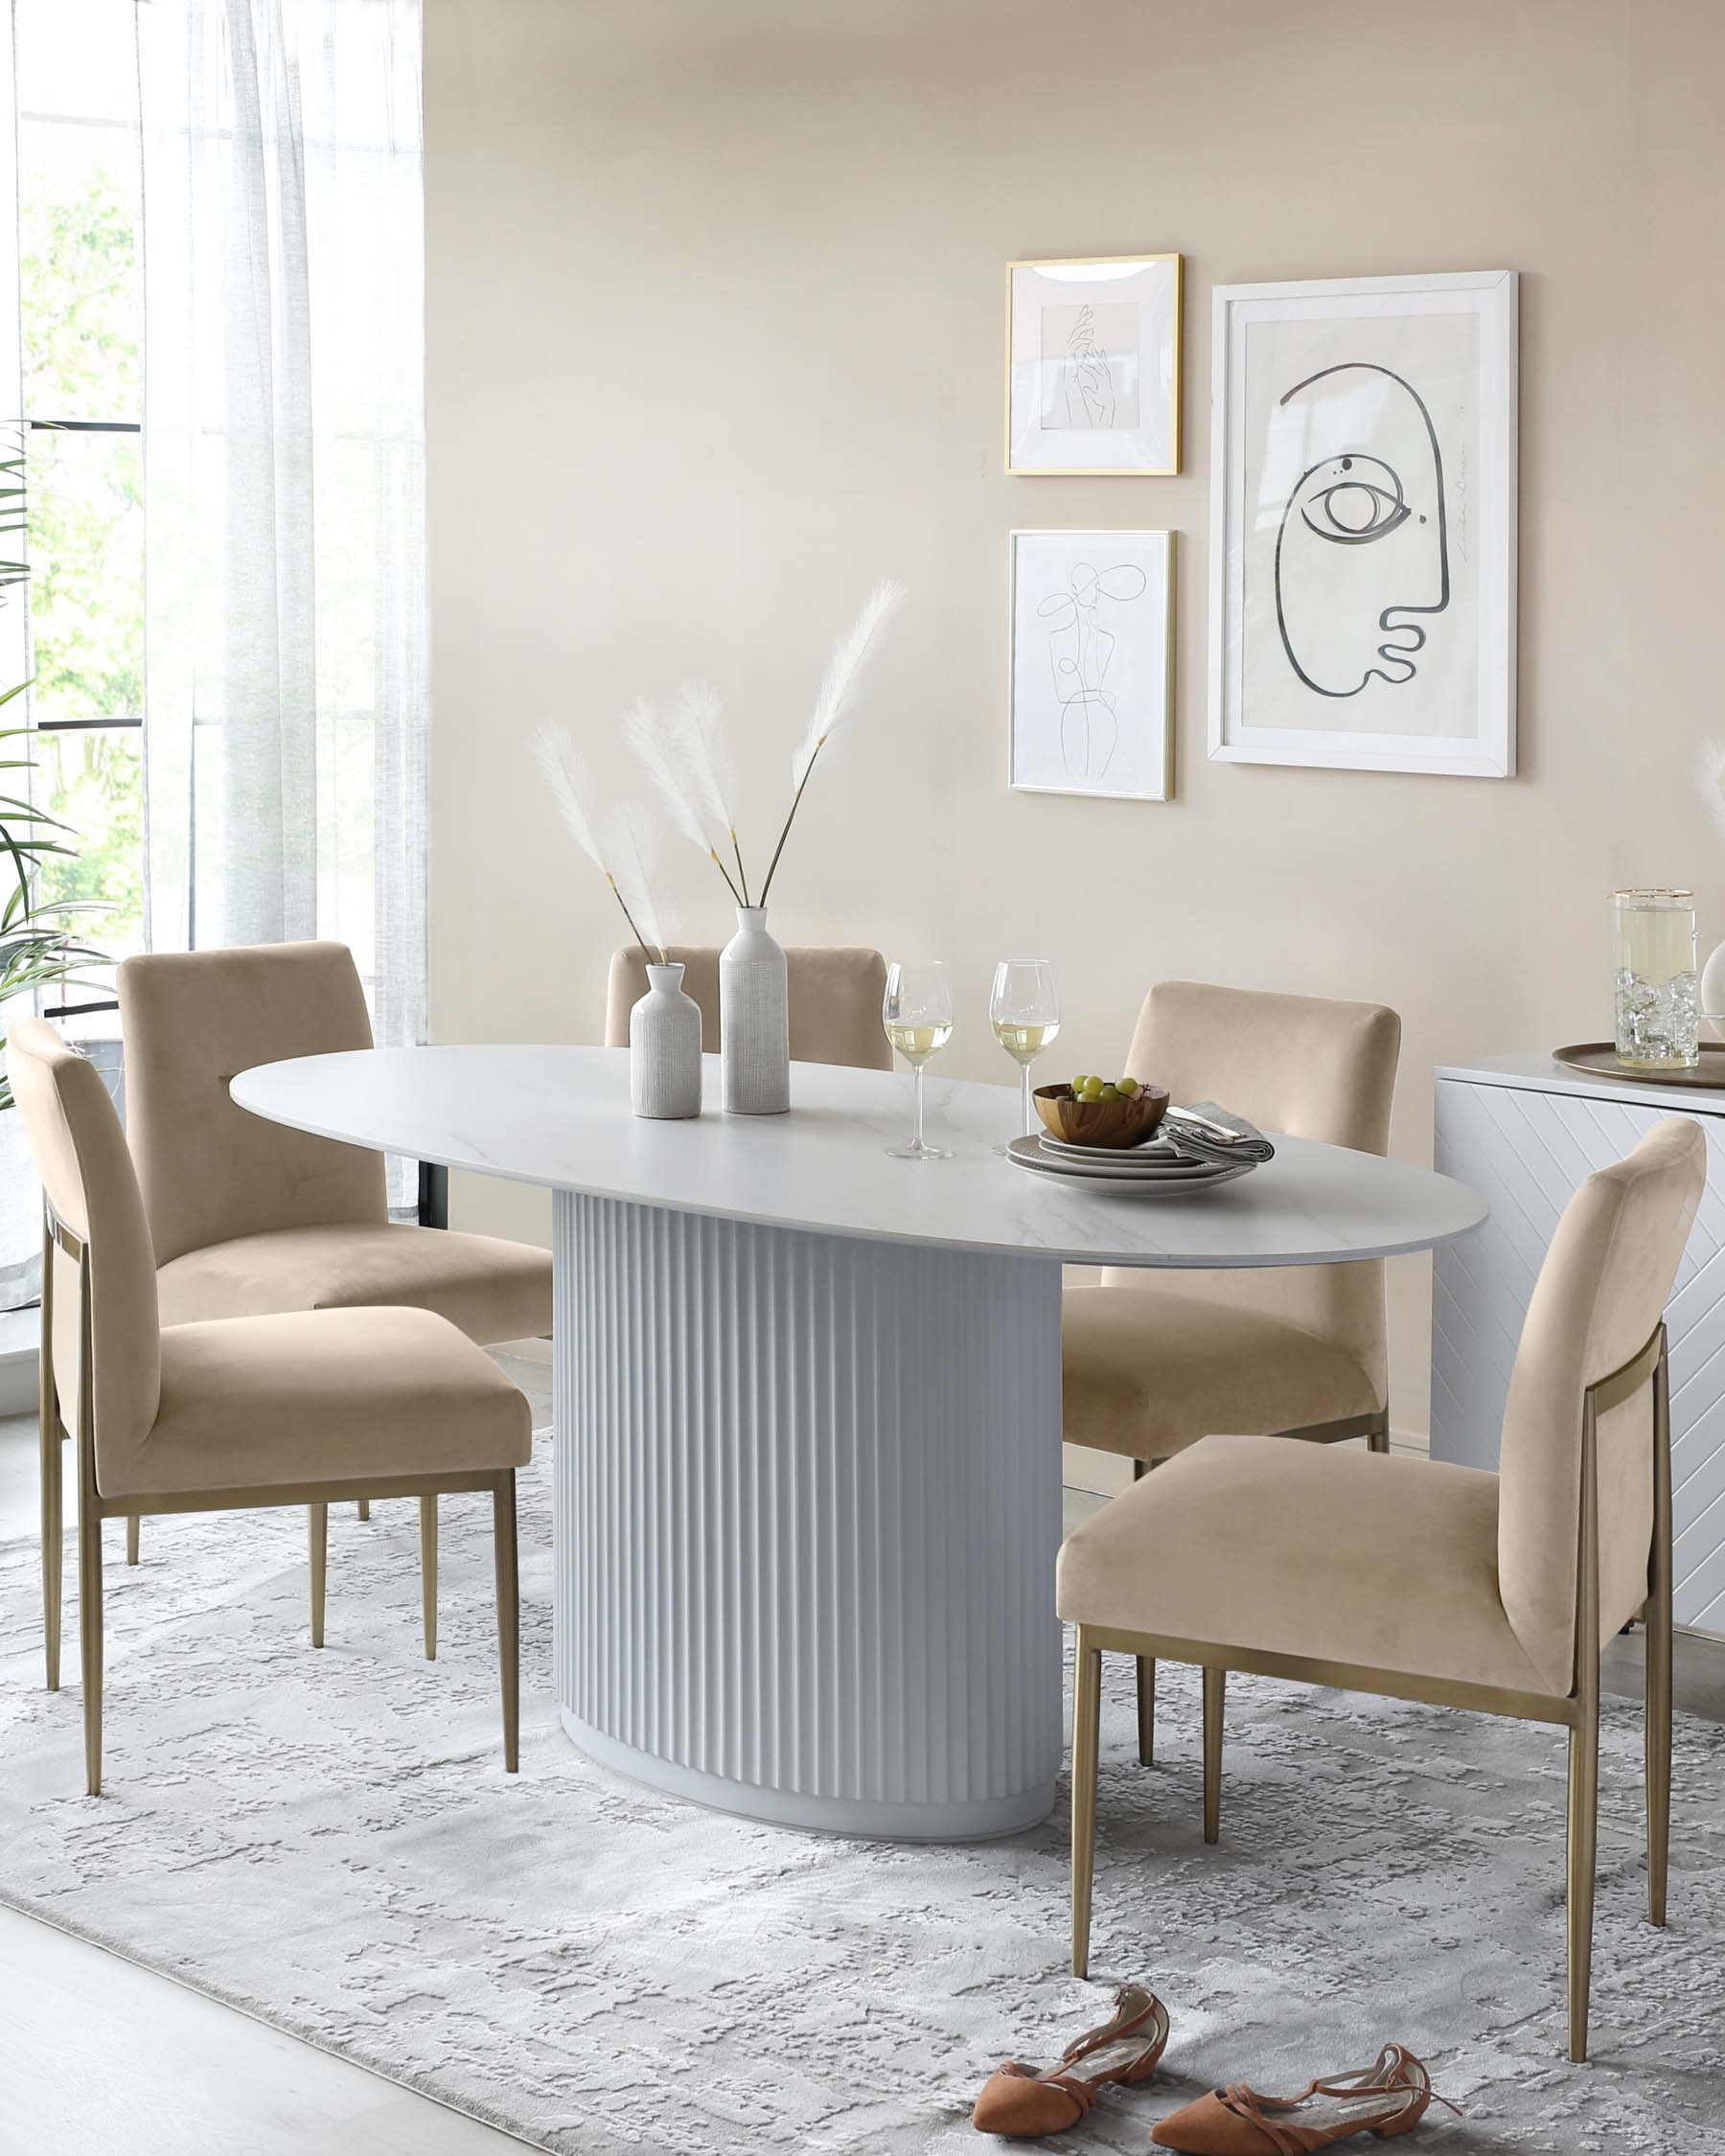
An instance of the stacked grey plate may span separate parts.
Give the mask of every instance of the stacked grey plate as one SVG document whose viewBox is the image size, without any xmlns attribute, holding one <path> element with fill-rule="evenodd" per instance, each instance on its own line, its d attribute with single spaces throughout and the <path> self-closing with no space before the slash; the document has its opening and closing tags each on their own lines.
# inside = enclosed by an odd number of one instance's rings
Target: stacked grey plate
<svg viewBox="0 0 1725 2156">
<path fill-rule="evenodd" d="M 1080 1182 L 1095 1193 L 1138 1196 L 1191 1196 L 1235 1181 L 1252 1171 L 1256 1162 L 1210 1162 L 1184 1154 L 1170 1140 L 1158 1136 L 1131 1149 L 1116 1150 L 1075 1145 L 1044 1133 L 1012 1140 L 1008 1156 L 1019 1167 L 1037 1175 Z"/>
</svg>

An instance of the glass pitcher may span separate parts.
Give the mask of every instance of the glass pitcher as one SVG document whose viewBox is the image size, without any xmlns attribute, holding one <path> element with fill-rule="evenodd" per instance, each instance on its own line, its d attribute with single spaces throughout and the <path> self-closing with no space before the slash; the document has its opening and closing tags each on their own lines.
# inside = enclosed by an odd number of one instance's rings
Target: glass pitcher
<svg viewBox="0 0 1725 2156">
<path fill-rule="evenodd" d="M 1645 887 L 1614 892 L 1616 1046 L 1618 1060 L 1628 1067 L 1650 1070 L 1693 1068 L 1699 1061 L 1696 921 L 1692 891 Z"/>
</svg>

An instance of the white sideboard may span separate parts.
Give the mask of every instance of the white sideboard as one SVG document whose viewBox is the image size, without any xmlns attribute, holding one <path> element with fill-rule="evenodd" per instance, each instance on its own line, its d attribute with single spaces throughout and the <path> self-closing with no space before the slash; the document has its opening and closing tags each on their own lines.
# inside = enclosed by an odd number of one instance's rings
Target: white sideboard
<svg viewBox="0 0 1725 2156">
<path fill-rule="evenodd" d="M 1431 1446 L 1434 1458 L 1495 1468 L 1508 1380 L 1526 1307 L 1557 1219 L 1575 1188 L 1590 1171 L 1626 1154 L 1643 1133 L 1665 1114 L 1689 1114 L 1704 1125 L 1709 1142 L 1709 1181 L 1668 1313 L 1671 1365 L 1675 1618 L 1690 1629 L 1725 1635 L 1725 1091 L 1586 1077 L 1554 1064 L 1549 1054 L 1523 1054 L 1436 1069 L 1436 1166 L 1486 1195 L 1491 1218 L 1478 1234 L 1435 1253 Z"/>
</svg>

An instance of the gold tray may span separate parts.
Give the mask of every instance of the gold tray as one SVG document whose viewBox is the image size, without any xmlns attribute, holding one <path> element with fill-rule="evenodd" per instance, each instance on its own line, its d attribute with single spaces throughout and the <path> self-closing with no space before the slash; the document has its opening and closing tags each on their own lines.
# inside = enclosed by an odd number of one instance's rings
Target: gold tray
<svg viewBox="0 0 1725 2156">
<path fill-rule="evenodd" d="M 1689 1069 L 1644 1069 L 1620 1063 L 1613 1042 L 1570 1044 L 1552 1051 L 1554 1063 L 1591 1076 L 1613 1078 L 1637 1083 L 1725 1090 L 1725 1043 L 1700 1042 L 1698 1066 Z"/>
</svg>

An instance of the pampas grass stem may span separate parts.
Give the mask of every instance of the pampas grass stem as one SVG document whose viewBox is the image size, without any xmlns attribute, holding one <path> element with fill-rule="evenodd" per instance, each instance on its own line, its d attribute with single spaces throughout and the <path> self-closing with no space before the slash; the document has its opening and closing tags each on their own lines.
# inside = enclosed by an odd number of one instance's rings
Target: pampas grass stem
<svg viewBox="0 0 1725 2156">
<path fill-rule="evenodd" d="M 632 835 L 608 829 L 603 837 L 591 804 L 591 783 L 585 762 L 567 729 L 546 724 L 537 735 L 534 747 L 565 824 L 581 849 L 603 875 L 618 904 L 632 937 L 647 957 L 656 950 L 660 963 L 666 962 L 666 948 L 658 936 L 639 844 Z M 625 842 L 633 855 L 636 877 L 636 904 L 655 934 L 651 944 L 638 927 L 612 863 L 622 861 Z"/>
<path fill-rule="evenodd" d="M 815 765 L 826 744 L 854 715 L 858 695 L 874 640 L 902 605 L 906 590 L 897 583 L 884 582 L 870 594 L 855 626 L 835 647 L 819 690 L 811 722 L 792 764 L 795 791 L 761 889 L 760 905 L 765 906 L 774 875 Z"/>
</svg>

